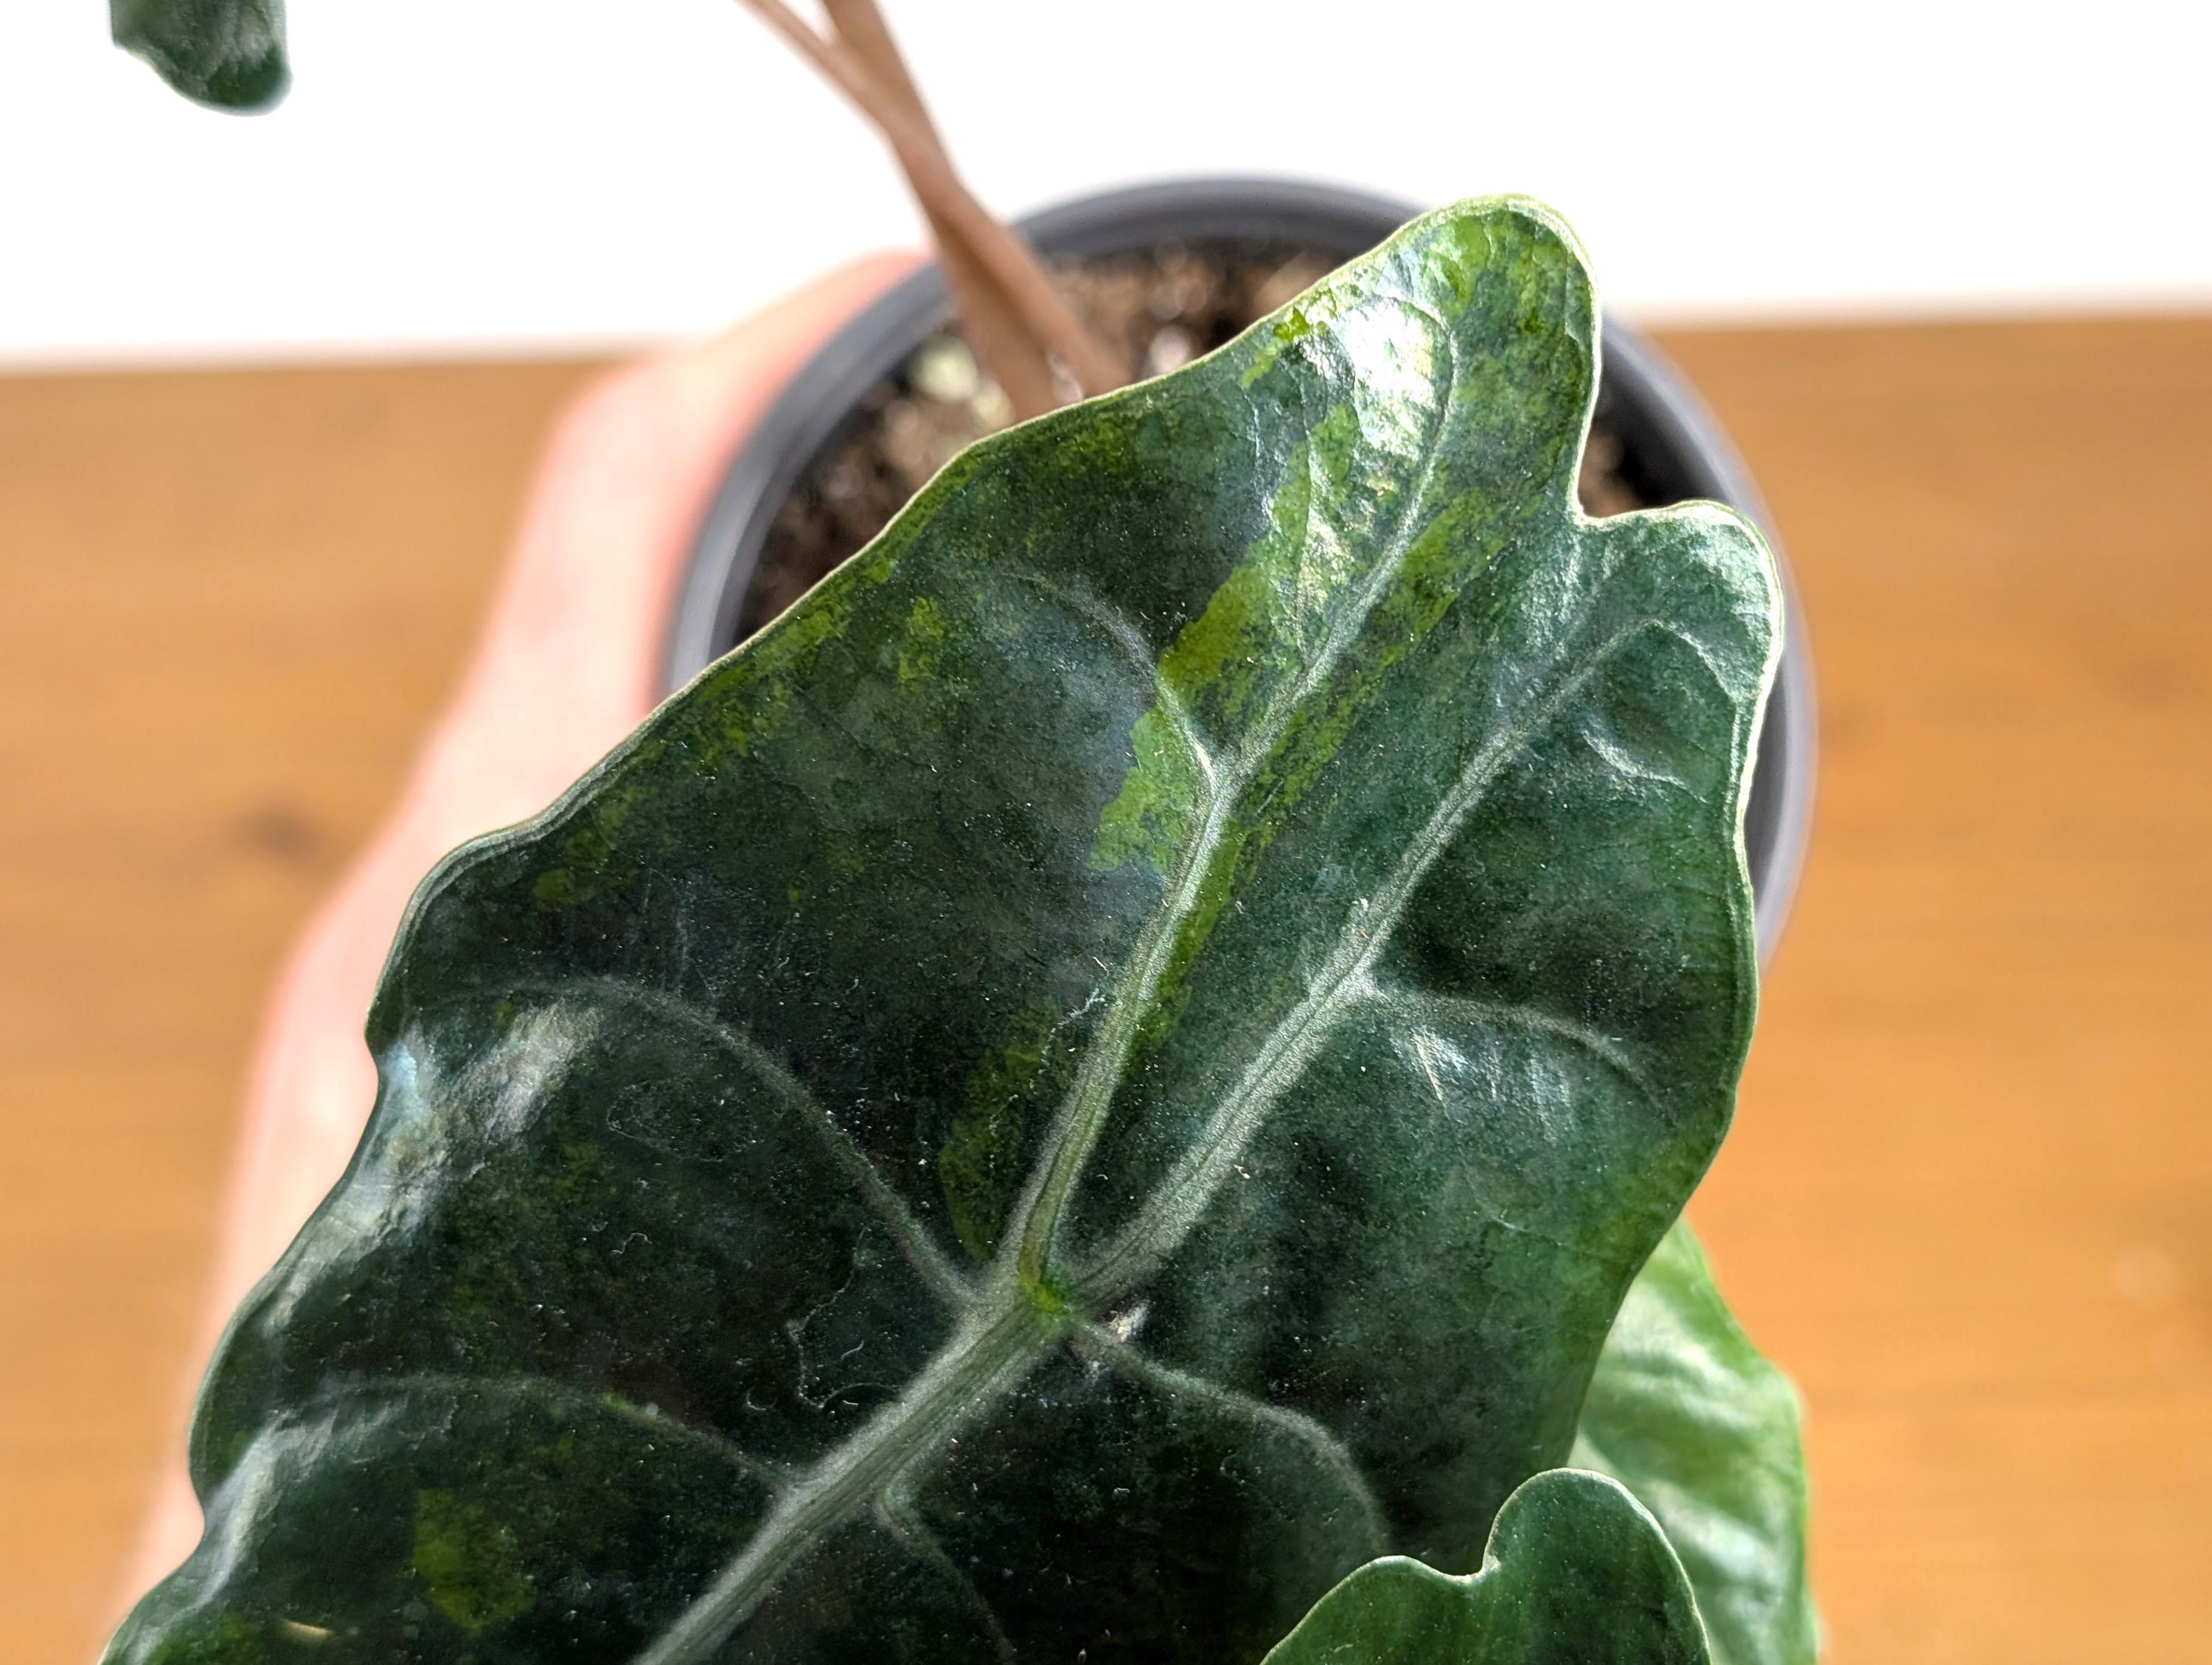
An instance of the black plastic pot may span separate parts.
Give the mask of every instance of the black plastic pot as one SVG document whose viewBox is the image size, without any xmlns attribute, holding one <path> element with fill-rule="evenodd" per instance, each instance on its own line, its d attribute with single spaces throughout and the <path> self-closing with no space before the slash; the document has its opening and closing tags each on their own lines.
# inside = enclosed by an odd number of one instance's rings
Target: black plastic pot
<svg viewBox="0 0 2212 1665">
<path fill-rule="evenodd" d="M 1784 659 L 1759 744 L 1745 831 L 1762 959 L 1771 955 L 1796 882 L 1809 829 L 1816 756 L 1814 681 L 1800 608 L 1769 517 L 1742 465 L 1710 415 L 1653 347 L 1610 319 L 1603 324 L 1598 415 L 1622 442 L 1624 478 L 1653 504 L 1705 498 L 1729 504 L 1761 526 L 1783 567 L 1787 624 Z M 735 645 L 746 594 L 775 514 L 815 458 L 836 439 L 866 393 L 902 367 L 915 349 L 950 319 L 951 304 L 935 266 L 916 272 L 852 321 L 793 380 L 731 467 L 702 528 L 672 630 L 667 675 L 672 691 Z M 1290 181 L 1236 179 L 1181 181 L 1114 191 L 1048 210 L 1020 222 L 1026 237 L 1047 255 L 1098 258 L 1163 244 L 1267 244 L 1341 262 L 1372 246 L 1418 211 L 1403 204 L 1363 193 Z"/>
</svg>

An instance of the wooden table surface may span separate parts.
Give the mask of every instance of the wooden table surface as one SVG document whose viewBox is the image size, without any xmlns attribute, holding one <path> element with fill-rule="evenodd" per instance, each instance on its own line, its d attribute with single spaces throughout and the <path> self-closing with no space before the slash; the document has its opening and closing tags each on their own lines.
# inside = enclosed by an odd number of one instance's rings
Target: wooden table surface
<svg viewBox="0 0 2212 1665">
<path fill-rule="evenodd" d="M 1735 1134 L 1692 1209 L 1738 1310 L 1809 1399 L 1817 1582 L 1838 1665 L 2170 1665 L 2212 1660 L 2212 319 L 1679 333 L 1666 341 L 1736 434 L 1771 497 L 1801 580 L 1820 683 L 1823 759 L 1815 844 L 1761 1021 Z M 549 414 L 591 366 L 514 364 L 0 380 L 0 1662 L 49 1665 L 89 1657 L 151 1470 L 173 1460 L 234 1106 L 258 1002 L 288 937 L 392 794 L 422 726 L 452 683 Z"/>
</svg>

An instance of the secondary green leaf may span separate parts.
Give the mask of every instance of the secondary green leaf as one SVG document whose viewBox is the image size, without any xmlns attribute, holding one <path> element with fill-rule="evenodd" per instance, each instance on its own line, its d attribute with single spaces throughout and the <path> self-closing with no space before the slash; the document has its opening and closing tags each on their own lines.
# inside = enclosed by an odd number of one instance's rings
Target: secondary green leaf
<svg viewBox="0 0 2212 1665">
<path fill-rule="evenodd" d="M 1344 1574 L 1386 1551 L 1472 1568 L 1499 1504 L 1528 1475 L 1564 1460 L 1613 1310 L 1723 1137 L 1756 996 L 1741 824 L 1749 750 L 1776 645 L 1774 578 L 1755 533 L 1711 505 L 1585 521 L 1571 495 L 1595 381 L 1594 301 L 1572 241 L 1543 210 L 1492 200 L 1429 215 L 1215 355 L 1170 376 L 1006 432 L 958 459 L 867 551 L 661 709 L 544 817 L 450 857 L 414 902 L 369 1019 L 380 1100 L 348 1177 L 233 1324 L 202 1400 L 192 1452 L 208 1534 L 115 1644 L 119 1662 L 276 1658 L 307 1626 L 343 1658 L 500 1661 L 1255 1661 Z"/>
<path fill-rule="evenodd" d="M 1817 1652 L 1817 1624 L 1806 1577 L 1807 1485 L 1796 1394 L 1787 1378 L 1752 1346 L 1723 1303 L 1703 1254 L 1686 1224 L 1676 1224 L 1633 1284 L 1605 1345 L 1584 1407 L 1571 1461 L 1621 1480 L 1659 1520 L 1689 1575 L 1711 1637 L 1714 1665 L 1810 1665 Z"/>
<path fill-rule="evenodd" d="M 289 85 L 283 0 L 110 0 L 111 33 L 116 44 L 147 60 L 174 89 L 198 101 L 225 108 L 255 109 L 276 103 Z"/>
<path fill-rule="evenodd" d="M 1405 1557 L 1379 1559 L 1363 1567 L 1328 1594 L 1266 1660 L 1265 1665 L 1705 1665 L 1707 1648 L 1688 1580 L 1658 1525 L 1628 1491 L 1604 1475 L 1565 1468 L 1534 1475 L 1510 1496 L 1498 1515 L 1480 1572 L 1453 1577 Z"/>
</svg>

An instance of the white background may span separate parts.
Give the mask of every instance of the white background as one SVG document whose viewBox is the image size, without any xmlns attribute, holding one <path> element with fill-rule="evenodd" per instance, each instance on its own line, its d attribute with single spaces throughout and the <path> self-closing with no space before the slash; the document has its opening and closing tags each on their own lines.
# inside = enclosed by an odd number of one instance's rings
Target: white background
<svg viewBox="0 0 2212 1665">
<path fill-rule="evenodd" d="M 1613 305 L 1657 319 L 2212 305 L 2212 3 L 2119 0 L 2062 7 L 1942 0 L 1588 0 L 1576 6 L 1506 0 L 889 0 L 890 12 L 972 185 L 1007 214 L 1107 184 L 1203 172 L 1273 172 L 1380 188 L 1425 202 L 1507 188 L 1545 197 L 1577 224 Z M 272 116 L 240 119 L 190 106 L 106 44 L 103 0 L 11 0 L 0 78 L 0 364 L 100 363 L 609 345 L 713 328 L 854 251 L 915 240 L 914 219 L 885 154 L 803 65 L 731 0 L 292 0 L 293 93 Z"/>
</svg>

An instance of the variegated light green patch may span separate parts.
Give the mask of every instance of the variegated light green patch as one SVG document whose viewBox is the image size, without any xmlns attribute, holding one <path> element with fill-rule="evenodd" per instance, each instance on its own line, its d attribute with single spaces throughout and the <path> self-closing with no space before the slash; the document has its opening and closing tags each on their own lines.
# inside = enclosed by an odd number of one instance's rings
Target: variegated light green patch
<svg viewBox="0 0 2212 1665">
<path fill-rule="evenodd" d="M 1024 1010 L 1010 1025 L 1008 1036 L 978 1063 L 963 1085 L 962 1108 L 938 1154 L 938 1171 L 952 1228 L 962 1247 L 975 1261 L 987 1261 L 996 1249 L 1007 1210 L 1024 1177 L 1021 1164 L 1030 1106 L 1044 1079 L 1053 1074 L 1048 1052 L 1061 1017 L 1048 1006 L 1039 1002 Z"/>
<path fill-rule="evenodd" d="M 909 613 L 907 628 L 896 660 L 896 679 L 902 686 L 935 676 L 946 630 L 943 610 L 934 597 L 917 597 Z"/>
<path fill-rule="evenodd" d="M 1259 689 L 1285 673 L 1286 623 L 1296 633 L 1299 569 L 1305 561 L 1315 473 L 1311 443 L 1295 447 L 1268 501 L 1266 531 L 1162 654 L 1158 668 L 1159 699 L 1139 717 L 1131 733 L 1133 763 L 1117 796 L 1103 811 L 1090 861 L 1095 871 L 1107 871 L 1130 860 L 1141 860 L 1163 877 L 1170 872 L 1200 831 L 1206 787 L 1203 755 L 1191 744 L 1192 723 L 1200 713 L 1210 722 L 1235 721 Z"/>
<path fill-rule="evenodd" d="M 1141 716 L 1131 732 L 1130 745 L 1135 760 L 1118 796 L 1103 811 L 1089 860 L 1093 871 L 1106 872 L 1132 861 L 1142 862 L 1157 875 L 1168 874 L 1195 832 L 1203 812 L 1201 769 L 1167 713 L 1157 706 Z"/>
<path fill-rule="evenodd" d="M 417 1495 L 410 1562 L 431 1604 L 469 1635 L 527 1610 L 534 1595 L 514 1531 L 479 1505 L 448 1490 L 433 1488 Z"/>
</svg>

